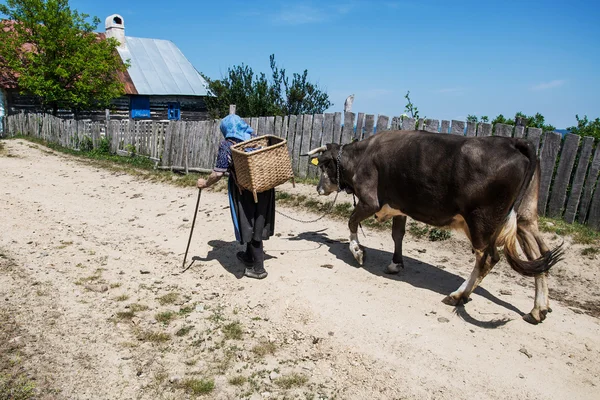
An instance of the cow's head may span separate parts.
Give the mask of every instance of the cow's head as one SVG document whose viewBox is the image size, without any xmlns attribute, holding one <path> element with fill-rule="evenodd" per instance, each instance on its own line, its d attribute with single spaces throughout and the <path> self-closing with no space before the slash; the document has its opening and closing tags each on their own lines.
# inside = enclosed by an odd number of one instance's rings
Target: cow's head
<svg viewBox="0 0 600 400">
<path fill-rule="evenodd" d="M 318 194 L 326 196 L 338 190 L 338 169 L 338 163 L 337 159 L 340 147 L 339 145 L 331 143 L 310 151 L 306 154 L 311 158 L 311 163 L 317 166 L 321 171 L 321 176 L 317 188 Z"/>
</svg>

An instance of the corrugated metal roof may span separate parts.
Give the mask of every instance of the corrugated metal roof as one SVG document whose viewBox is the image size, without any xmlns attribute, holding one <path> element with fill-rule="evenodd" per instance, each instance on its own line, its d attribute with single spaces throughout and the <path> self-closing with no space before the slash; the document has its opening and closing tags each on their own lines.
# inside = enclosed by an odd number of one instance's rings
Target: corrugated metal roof
<svg viewBox="0 0 600 400">
<path fill-rule="evenodd" d="M 118 48 L 119 54 L 125 62 L 128 58 L 131 64 L 128 71 L 138 94 L 145 95 L 180 95 L 207 96 L 207 83 L 173 42 L 166 40 L 139 38 L 126 36 L 126 45 Z"/>
</svg>

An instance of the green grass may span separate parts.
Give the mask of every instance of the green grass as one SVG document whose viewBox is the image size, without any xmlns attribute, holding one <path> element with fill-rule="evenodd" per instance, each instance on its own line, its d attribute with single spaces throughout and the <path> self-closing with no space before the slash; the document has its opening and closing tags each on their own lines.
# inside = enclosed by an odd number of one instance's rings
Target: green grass
<svg viewBox="0 0 600 400">
<path fill-rule="evenodd" d="M 225 325 L 223 326 L 222 330 L 224 334 L 225 339 L 228 340 L 232 339 L 235 340 L 241 340 L 243 336 L 243 328 L 241 324 L 241 323 L 236 321 Z"/>
<path fill-rule="evenodd" d="M 116 313 L 116 317 L 121 320 L 131 320 L 134 316 L 135 318 L 135 312 L 132 310 L 128 310 L 126 311 L 118 312 Z"/>
<path fill-rule="evenodd" d="M 137 335 L 138 340 L 147 342 L 158 343 L 163 343 L 169 341 L 172 337 L 167 333 L 152 331 L 139 331 Z"/>
<path fill-rule="evenodd" d="M 578 223 L 569 224 L 561 220 L 543 217 L 539 217 L 539 227 L 541 231 L 554 233 L 560 236 L 571 236 L 574 242 L 579 244 L 600 246 L 600 232 L 589 227 Z"/>
<path fill-rule="evenodd" d="M 211 393 L 214 389 L 215 385 L 213 380 L 203 379 L 185 379 L 180 385 L 187 393 L 198 396 L 199 395 L 203 395 Z"/>
<path fill-rule="evenodd" d="M 184 316 L 191 314 L 194 311 L 195 307 L 196 306 L 184 306 L 186 307 L 181 307 L 179 311 L 179 315 Z"/>
<path fill-rule="evenodd" d="M 149 307 L 146 305 L 137 303 L 133 303 L 129 305 L 129 309 L 135 312 L 139 312 L 148 310 Z"/>
<path fill-rule="evenodd" d="M 185 326 L 181 328 L 176 332 L 176 336 L 181 337 L 187 335 L 193 328 L 193 326 Z"/>
<path fill-rule="evenodd" d="M 588 247 L 581 250 L 581 254 L 585 256 L 589 256 L 590 258 L 594 258 L 595 255 L 600 254 L 600 248 L 594 247 Z"/>
<path fill-rule="evenodd" d="M 171 311 L 164 311 L 166 312 L 161 312 L 156 314 L 155 317 L 156 321 L 157 321 L 166 325 L 168 325 L 172 320 L 176 318 L 177 314 L 175 312 Z"/>
<path fill-rule="evenodd" d="M 179 293 L 176 292 L 172 292 L 158 298 L 158 302 L 162 305 L 169 305 L 174 303 L 177 301 L 179 297 Z"/>
<path fill-rule="evenodd" d="M 302 387 L 308 382 L 308 378 L 304 375 L 296 373 L 293 373 L 288 375 L 280 377 L 274 381 L 276 385 L 284 389 L 290 389 L 296 387 Z"/>
<path fill-rule="evenodd" d="M 129 297 L 127 294 L 123 294 L 115 298 L 115 301 L 120 302 L 126 301 L 130 298 Z"/>
<path fill-rule="evenodd" d="M 244 385 L 247 381 L 247 378 L 241 375 L 236 376 L 232 377 L 227 381 L 232 385 L 235 386 L 240 386 Z"/>
<path fill-rule="evenodd" d="M 274 354 L 277 348 L 277 347 L 274 343 L 268 342 L 264 342 L 256 345 L 252 348 L 252 352 L 256 354 L 259 357 L 265 357 L 265 356 L 270 354 Z"/>
</svg>

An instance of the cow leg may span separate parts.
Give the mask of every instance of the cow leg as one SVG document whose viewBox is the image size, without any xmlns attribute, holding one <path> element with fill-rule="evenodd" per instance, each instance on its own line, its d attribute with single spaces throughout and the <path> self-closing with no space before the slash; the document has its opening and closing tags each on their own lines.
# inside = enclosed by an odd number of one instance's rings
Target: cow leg
<svg viewBox="0 0 600 400">
<path fill-rule="evenodd" d="M 359 201 L 350 217 L 349 224 L 348 224 L 350 231 L 350 241 L 349 248 L 353 255 L 360 265 L 363 265 L 364 259 L 364 253 L 360 246 L 357 233 L 359 223 L 372 215 L 379 210 L 378 204 L 373 205 L 360 201 Z"/>
<path fill-rule="evenodd" d="M 498 254 L 489 254 L 490 250 L 483 251 L 475 249 L 474 251 L 476 256 L 475 266 L 470 276 L 459 288 L 443 299 L 444 303 L 449 305 L 456 306 L 470 301 L 470 296 L 472 293 L 491 270 L 499 260 Z M 497 249 L 492 248 L 492 252 Z"/>
<path fill-rule="evenodd" d="M 402 250 L 403 236 L 404 238 L 407 218 L 406 216 L 397 216 L 393 218 L 392 229 L 392 235 L 395 245 L 395 247 L 392 262 L 385 268 L 385 273 L 392 274 L 397 274 L 400 270 L 400 268 L 404 268 Z"/>
<path fill-rule="evenodd" d="M 517 235 L 518 240 L 521 247 L 526 256 L 530 260 L 538 259 L 544 251 L 549 251 L 538 232 L 536 224 L 525 221 L 519 221 Z M 523 319 L 528 322 L 533 324 L 537 324 L 545 320 L 547 313 L 550 312 L 547 279 L 547 272 L 534 277 L 535 283 L 535 293 L 534 306 L 530 313 L 524 316 Z"/>
</svg>

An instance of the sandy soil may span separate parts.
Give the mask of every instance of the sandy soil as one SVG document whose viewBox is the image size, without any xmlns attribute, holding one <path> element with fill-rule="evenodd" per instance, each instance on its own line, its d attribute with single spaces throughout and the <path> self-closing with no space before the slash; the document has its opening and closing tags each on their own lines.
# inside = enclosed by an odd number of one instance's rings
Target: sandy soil
<svg viewBox="0 0 600 400">
<path fill-rule="evenodd" d="M 234 240 L 225 193 L 204 191 L 188 257 L 201 258 L 182 274 L 181 266 L 191 226 L 198 190 L 148 182 L 121 172 L 112 172 L 20 140 L 3 141 L 5 150 L 0 157 L 0 307 L 9 311 L 21 328 L 27 373 L 39 383 L 40 398 L 73 399 L 174 399 L 194 397 L 192 379 L 214 380 L 214 389 L 204 397 L 218 399 L 260 398 L 417 399 L 600 399 L 600 323 L 593 310 L 600 298 L 599 259 L 580 256 L 581 247 L 566 240 L 567 258 L 551 271 L 552 312 L 544 323 L 533 327 L 520 318 L 533 307 L 533 281 L 515 275 L 505 262 L 499 263 L 463 309 L 446 306 L 440 301 L 468 276 L 474 261 L 466 240 L 456 234 L 445 243 L 405 237 L 405 269 L 397 277 L 382 274 L 394 248 L 390 233 L 365 229 L 366 237 L 359 236 L 368 256 L 364 267 L 358 268 L 347 247 L 348 232 L 345 222 L 327 218 L 312 224 L 302 224 L 277 216 L 277 236 L 266 242 L 268 279 L 258 281 L 245 278 L 234 254 L 240 247 Z M 315 214 L 279 207 L 282 211 L 300 218 L 315 218 Z M 315 188 L 285 185 L 282 189 L 313 195 Z M 562 239 L 547 234 L 548 244 L 557 245 Z"/>
</svg>

